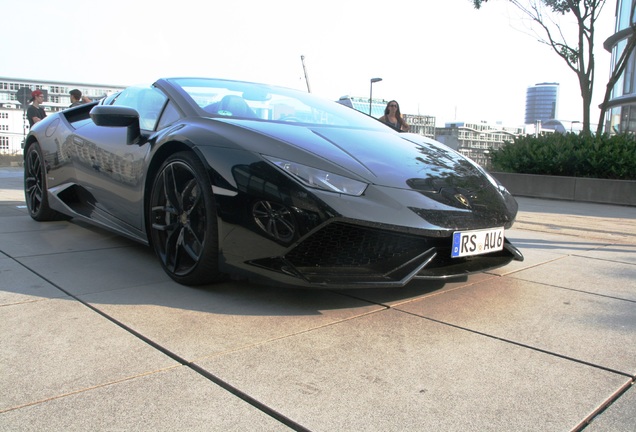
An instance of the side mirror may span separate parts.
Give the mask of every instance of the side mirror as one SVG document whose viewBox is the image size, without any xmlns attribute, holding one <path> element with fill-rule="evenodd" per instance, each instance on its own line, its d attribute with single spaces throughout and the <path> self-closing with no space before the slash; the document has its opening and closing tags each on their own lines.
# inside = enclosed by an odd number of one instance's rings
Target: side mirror
<svg viewBox="0 0 636 432">
<path fill-rule="evenodd" d="M 122 106 L 98 105 L 91 109 L 90 114 L 91 119 L 97 126 L 110 127 L 125 127 L 128 129 L 127 138 L 127 144 L 131 144 L 136 143 L 141 135 L 139 120 L 139 113 L 133 108 Z"/>
</svg>

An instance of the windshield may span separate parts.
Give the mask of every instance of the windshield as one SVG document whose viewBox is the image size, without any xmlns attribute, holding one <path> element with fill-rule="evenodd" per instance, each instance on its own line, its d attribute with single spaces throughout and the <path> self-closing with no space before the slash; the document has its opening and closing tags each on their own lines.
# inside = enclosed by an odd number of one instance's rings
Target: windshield
<svg viewBox="0 0 636 432">
<path fill-rule="evenodd" d="M 390 130 L 386 126 L 374 119 L 353 109 L 334 102 L 301 91 L 261 84 L 224 80 L 183 78 L 167 80 L 173 84 L 183 89 L 202 110 L 212 117 L 227 117 L 276 122 L 297 122 L 305 124 L 309 124 L 377 129 L 385 131 Z"/>
</svg>

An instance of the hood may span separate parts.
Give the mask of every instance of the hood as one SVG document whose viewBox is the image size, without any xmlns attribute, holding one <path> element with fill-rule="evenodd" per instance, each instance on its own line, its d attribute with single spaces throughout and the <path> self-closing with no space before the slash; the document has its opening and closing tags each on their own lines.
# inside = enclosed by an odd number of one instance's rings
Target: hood
<svg viewBox="0 0 636 432">
<path fill-rule="evenodd" d="M 474 163 L 443 144 L 416 134 L 400 133 L 387 129 L 350 129 L 334 127 L 302 127 L 276 123 L 245 121 L 232 121 L 236 124 L 287 144 L 285 146 L 269 148 L 260 146 L 251 150 L 291 160 L 334 172 L 328 165 L 335 165 L 344 171 L 338 170 L 337 174 L 348 175 L 354 174 L 368 183 L 387 187 L 437 193 L 446 187 L 458 188 L 470 191 L 480 190 L 486 186 L 496 187 L 496 182 Z"/>
<path fill-rule="evenodd" d="M 438 226 L 458 225 L 473 226 L 478 224 L 466 222 L 466 218 L 489 222 L 484 226 L 511 225 L 517 212 L 518 206 L 512 195 L 491 176 L 472 161 L 443 144 L 417 134 L 399 133 L 387 128 L 369 129 L 356 129 L 318 126 L 308 127 L 299 125 L 239 120 L 222 120 L 230 128 L 223 133 L 229 140 L 245 150 L 292 161 L 366 182 L 402 203 L 426 220 Z M 455 210 L 457 220 L 447 221 L 449 208 Z M 409 195 L 410 191 L 427 198 L 421 200 Z M 431 208 L 446 209 L 438 214 L 430 211 Z"/>
</svg>

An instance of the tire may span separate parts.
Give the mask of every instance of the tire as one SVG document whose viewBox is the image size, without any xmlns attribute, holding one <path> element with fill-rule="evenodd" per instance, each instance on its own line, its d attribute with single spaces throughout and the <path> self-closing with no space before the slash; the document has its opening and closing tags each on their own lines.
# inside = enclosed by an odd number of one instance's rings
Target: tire
<svg viewBox="0 0 636 432">
<path fill-rule="evenodd" d="M 153 181 L 148 210 L 148 225 L 150 242 L 162 265 L 167 274 L 178 283 L 186 285 L 203 285 L 220 280 L 218 265 L 218 227 L 214 199 L 210 180 L 202 162 L 191 152 L 179 152 L 168 158 L 162 165 Z"/>
<path fill-rule="evenodd" d="M 26 204 L 31 218 L 37 221 L 49 221 L 70 219 L 70 218 L 50 208 L 48 200 L 46 179 L 47 175 L 47 168 L 39 144 L 36 142 L 29 146 L 26 152 L 24 164 L 24 187 Z"/>
</svg>

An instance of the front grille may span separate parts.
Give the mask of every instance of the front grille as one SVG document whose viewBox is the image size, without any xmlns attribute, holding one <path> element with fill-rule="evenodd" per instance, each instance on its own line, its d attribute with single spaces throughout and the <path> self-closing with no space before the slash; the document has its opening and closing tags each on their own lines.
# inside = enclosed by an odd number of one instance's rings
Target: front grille
<svg viewBox="0 0 636 432">
<path fill-rule="evenodd" d="M 332 268 L 357 268 L 375 272 L 384 273 L 412 259 L 431 248 L 430 239 L 422 238 L 343 223 L 332 223 L 312 234 L 285 255 L 285 259 L 296 268 Z"/>
</svg>

